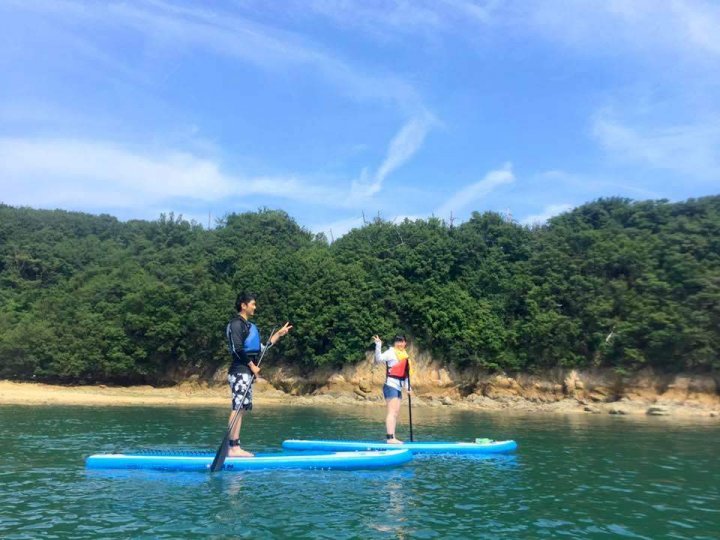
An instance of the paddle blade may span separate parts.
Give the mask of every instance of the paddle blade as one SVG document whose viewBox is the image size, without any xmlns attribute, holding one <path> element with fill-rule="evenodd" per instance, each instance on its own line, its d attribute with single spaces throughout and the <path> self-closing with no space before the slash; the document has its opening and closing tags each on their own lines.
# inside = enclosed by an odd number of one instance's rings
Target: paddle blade
<svg viewBox="0 0 720 540">
<path fill-rule="evenodd" d="M 227 457 L 229 448 L 228 439 L 227 435 L 226 435 L 217 451 L 212 463 L 210 467 L 210 472 L 216 472 L 219 470 L 221 470 Z"/>
</svg>

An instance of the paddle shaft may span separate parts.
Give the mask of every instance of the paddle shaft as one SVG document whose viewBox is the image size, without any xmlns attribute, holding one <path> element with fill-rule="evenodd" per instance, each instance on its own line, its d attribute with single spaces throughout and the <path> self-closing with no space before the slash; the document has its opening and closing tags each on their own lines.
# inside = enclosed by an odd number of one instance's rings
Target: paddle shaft
<svg viewBox="0 0 720 540">
<path fill-rule="evenodd" d="M 255 374 L 253 373 L 250 378 L 249 383 L 239 403 L 238 409 L 235 412 L 229 424 L 224 437 L 217 451 L 210 468 L 210 472 L 215 472 L 221 469 L 227 456 L 229 448 L 229 439 L 233 429 L 239 420 L 242 413 L 242 405 L 250 390 L 255 379 Z M 261 353 L 256 365 L 259 368 L 265 354 L 273 345 L 271 339 L 274 334 L 274 328 L 268 343 Z"/>
<path fill-rule="evenodd" d="M 410 393 L 410 364 L 408 360 L 407 369 L 407 378 L 408 400 L 409 423 L 410 435 L 410 442 L 414 442 L 413 430 L 412 413 L 412 399 Z"/>
</svg>

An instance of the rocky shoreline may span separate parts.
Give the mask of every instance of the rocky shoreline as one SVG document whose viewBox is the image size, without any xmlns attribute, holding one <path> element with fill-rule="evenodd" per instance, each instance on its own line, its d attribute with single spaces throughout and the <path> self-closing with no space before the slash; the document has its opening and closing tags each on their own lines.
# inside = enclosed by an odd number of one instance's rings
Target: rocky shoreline
<svg viewBox="0 0 720 540">
<path fill-rule="evenodd" d="M 461 371 L 449 368 L 420 355 L 415 355 L 412 376 L 414 390 L 413 407 L 487 411 L 663 416 L 683 418 L 692 417 L 720 418 L 720 376 L 716 374 L 660 374 L 647 370 L 628 375 L 606 370 L 554 370 L 541 374 L 501 374 L 472 370 Z M 174 386 L 157 388 L 149 386 L 115 387 L 102 385 L 84 386 L 64 386 L 22 382 L 0 381 L 0 404 L 147 405 L 178 406 L 227 406 L 228 396 L 224 370 L 219 370 L 210 381 L 193 376 Z M 265 368 L 255 387 L 255 402 L 293 405 L 383 406 L 381 390 L 385 371 L 368 357 L 365 361 L 339 370 L 319 369 L 308 372 L 279 364 Z"/>
<path fill-rule="evenodd" d="M 720 418 L 720 374 L 663 374 L 647 369 L 630 375 L 611 370 L 568 370 L 556 369 L 538 374 L 497 374 L 475 369 L 458 370 L 444 365 L 417 351 L 411 351 L 413 359 L 412 383 L 415 391 L 413 406 L 489 410 L 497 411 L 510 410 L 538 412 L 663 416 L 702 416 Z M 264 370 L 265 381 L 258 386 L 273 395 L 294 397 L 301 402 L 351 403 L 356 404 L 382 402 L 381 388 L 386 373 L 368 357 L 363 362 L 334 371 L 320 369 L 306 373 L 284 366 Z M 219 373 L 216 380 L 222 379 L 223 374 Z"/>
</svg>

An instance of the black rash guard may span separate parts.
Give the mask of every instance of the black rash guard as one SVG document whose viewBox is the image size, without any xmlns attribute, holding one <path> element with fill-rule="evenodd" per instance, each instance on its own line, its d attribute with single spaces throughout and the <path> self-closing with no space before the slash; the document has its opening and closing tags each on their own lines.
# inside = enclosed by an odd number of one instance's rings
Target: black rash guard
<svg viewBox="0 0 720 540">
<path fill-rule="evenodd" d="M 250 373 L 249 363 L 257 359 L 255 354 L 249 355 L 245 350 L 244 343 L 250 332 L 250 323 L 241 317 L 236 317 L 229 322 L 226 329 L 226 333 L 229 348 L 232 358 L 232 362 L 228 371 L 229 374 Z"/>
</svg>

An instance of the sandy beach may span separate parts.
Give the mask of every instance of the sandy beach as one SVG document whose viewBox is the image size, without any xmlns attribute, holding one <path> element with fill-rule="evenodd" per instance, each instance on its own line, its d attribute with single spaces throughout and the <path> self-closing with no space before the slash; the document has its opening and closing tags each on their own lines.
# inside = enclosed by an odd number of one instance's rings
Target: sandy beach
<svg viewBox="0 0 720 540">
<path fill-rule="evenodd" d="M 0 380 L 0 405 L 21 405 L 36 406 L 59 405 L 86 406 L 162 406 L 185 407 L 209 406 L 228 407 L 228 391 L 225 385 L 210 386 L 203 383 L 184 383 L 176 386 L 155 388 L 151 386 L 61 385 Z M 574 414 L 605 414 L 639 416 L 658 416 L 683 419 L 703 417 L 720 421 L 720 407 L 712 403 L 653 400 L 631 400 L 626 398 L 610 403 L 597 402 L 589 403 L 581 399 L 565 399 L 544 403 L 518 397 L 493 399 L 474 395 L 467 399 L 456 399 L 420 393 L 413 396 L 413 407 L 466 410 Z M 353 393 L 326 393 L 318 395 L 291 395 L 274 388 L 262 379 L 257 386 L 254 399 L 257 404 L 275 404 L 304 406 L 323 405 L 383 406 L 379 391 L 374 395 L 361 396 Z"/>
</svg>

